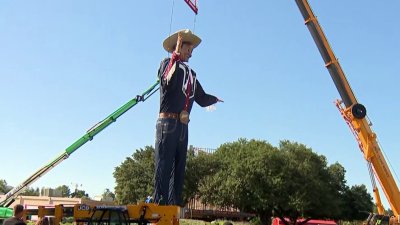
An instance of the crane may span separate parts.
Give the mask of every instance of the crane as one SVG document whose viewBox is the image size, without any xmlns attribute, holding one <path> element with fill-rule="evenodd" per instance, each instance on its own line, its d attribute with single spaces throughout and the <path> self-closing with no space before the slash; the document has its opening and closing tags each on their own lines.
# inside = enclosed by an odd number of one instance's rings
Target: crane
<svg viewBox="0 0 400 225">
<path fill-rule="evenodd" d="M 152 95 L 158 89 L 159 79 L 153 85 L 140 95 L 138 95 L 134 98 L 130 100 L 107 117 L 101 121 L 96 124 L 91 128 L 80 138 L 73 143 L 68 147 L 59 155 L 53 160 L 48 163 L 34 173 L 20 184 L 9 191 L 0 201 L 0 212 L 8 212 L 5 208 L 10 206 L 15 200 L 18 195 L 22 193 L 27 187 L 37 180 L 70 156 L 74 152 L 83 145 L 92 140 L 94 137 L 96 135 L 106 128 L 118 118 L 138 103 L 144 101 Z M 6 214 L 4 213 L 3 219 L 9 217 L 9 213 Z M 0 218 L 2 217 L 0 213 Z"/>
<path fill-rule="evenodd" d="M 377 178 L 395 216 L 399 219 L 400 207 L 400 192 L 377 141 L 377 135 L 373 132 L 370 122 L 366 116 L 366 108 L 358 102 L 342 69 L 339 62 L 330 46 L 326 37 L 322 29 L 307 0 L 296 0 L 297 5 L 304 19 L 305 23 L 311 34 L 323 59 L 333 81 L 342 99 L 336 101 L 336 105 L 352 132 L 355 136 L 361 151 L 367 161 L 370 172 L 372 176 L 373 190 L 378 209 L 378 214 L 383 214 L 384 210 L 380 198 L 378 190 L 375 184 L 375 177 Z"/>
</svg>

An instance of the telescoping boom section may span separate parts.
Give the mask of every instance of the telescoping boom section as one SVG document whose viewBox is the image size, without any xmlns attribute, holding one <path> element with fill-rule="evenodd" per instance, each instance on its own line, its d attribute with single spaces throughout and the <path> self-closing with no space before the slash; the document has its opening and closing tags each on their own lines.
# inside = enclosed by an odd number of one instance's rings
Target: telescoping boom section
<svg viewBox="0 0 400 225">
<path fill-rule="evenodd" d="M 157 88 L 159 81 L 157 80 L 152 86 L 141 95 L 137 95 L 137 96 L 126 103 L 111 114 L 103 120 L 98 123 L 87 131 L 84 135 L 68 147 L 58 156 L 53 160 L 41 168 L 24 181 L 19 185 L 15 187 L 6 194 L 4 198 L 0 200 L 0 207 L 8 207 L 12 204 L 16 197 L 20 194 L 30 185 L 48 172 L 53 168 L 66 159 L 74 152 L 87 142 L 92 140 L 94 137 L 96 135 L 106 128 L 118 118 L 138 103 L 144 101 L 152 95 L 152 94 L 159 89 Z"/>
<path fill-rule="evenodd" d="M 307 0 L 296 0 L 297 5 L 314 40 L 336 87 L 341 97 L 341 101 L 336 102 L 341 113 L 345 120 L 349 125 L 357 140 L 366 160 L 371 163 L 374 173 L 378 180 L 395 216 L 398 217 L 400 212 L 400 192 L 380 148 L 376 138 L 376 134 L 371 130 L 370 123 L 366 117 L 366 110 L 364 106 L 359 104 L 352 90 L 340 65 L 332 50 L 324 33 Z M 376 202 L 381 202 L 378 198 Z M 379 198 L 377 195 L 377 191 L 375 197 Z M 383 211 L 383 207 L 382 207 L 380 211 Z"/>
</svg>

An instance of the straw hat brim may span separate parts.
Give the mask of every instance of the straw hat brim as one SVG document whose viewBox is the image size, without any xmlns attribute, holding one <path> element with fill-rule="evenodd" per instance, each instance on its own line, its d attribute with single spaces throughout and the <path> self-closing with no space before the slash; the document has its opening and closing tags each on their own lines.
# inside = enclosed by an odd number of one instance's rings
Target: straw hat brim
<svg viewBox="0 0 400 225">
<path fill-rule="evenodd" d="M 176 32 L 170 36 L 165 39 L 163 43 L 163 46 L 166 51 L 171 53 L 175 50 L 174 48 L 177 42 L 178 37 L 178 33 L 181 33 L 182 38 L 182 42 L 188 42 L 192 44 L 193 46 L 193 48 L 195 48 L 201 43 L 201 39 L 196 35 L 192 33 L 189 29 L 185 29 Z"/>
</svg>

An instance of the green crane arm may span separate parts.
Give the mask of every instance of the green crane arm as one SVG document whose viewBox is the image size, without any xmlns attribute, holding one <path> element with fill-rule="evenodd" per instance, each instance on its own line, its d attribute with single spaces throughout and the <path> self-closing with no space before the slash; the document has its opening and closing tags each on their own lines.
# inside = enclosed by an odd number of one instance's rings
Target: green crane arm
<svg viewBox="0 0 400 225">
<path fill-rule="evenodd" d="M 396 183 L 383 155 L 376 138 L 376 134 L 373 132 L 369 122 L 366 117 L 366 110 L 364 106 L 358 103 L 356 98 L 337 59 L 330 46 L 324 33 L 307 0 L 295 0 L 309 30 L 315 42 L 329 72 L 342 99 L 342 101 L 337 101 L 336 104 L 346 122 L 355 136 L 358 142 L 360 148 L 363 153 L 366 160 L 371 163 L 374 173 L 378 180 L 395 216 L 398 217 L 400 212 L 400 192 Z M 380 211 L 383 211 L 383 207 L 380 205 Z M 380 199 L 376 199 L 377 203 L 380 203 Z"/>
<path fill-rule="evenodd" d="M 30 185 L 48 172 L 53 168 L 66 159 L 74 152 L 87 142 L 92 140 L 94 136 L 98 134 L 112 123 L 118 118 L 141 101 L 144 101 L 158 90 L 159 79 L 152 86 L 141 95 L 137 96 L 126 103 L 103 120 L 98 123 L 90 129 L 80 138 L 68 147 L 58 156 L 52 161 L 47 164 L 41 168 L 24 181 L 19 185 L 10 190 L 0 202 L 0 207 L 9 207 L 14 201 L 17 196 L 21 193 Z"/>
</svg>

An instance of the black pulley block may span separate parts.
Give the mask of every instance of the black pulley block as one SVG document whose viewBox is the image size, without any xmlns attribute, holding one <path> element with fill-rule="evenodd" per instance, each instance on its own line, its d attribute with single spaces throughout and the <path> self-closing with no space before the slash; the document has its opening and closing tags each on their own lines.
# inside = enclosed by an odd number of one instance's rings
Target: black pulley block
<svg viewBox="0 0 400 225">
<path fill-rule="evenodd" d="M 359 119 L 363 119 L 366 115 L 366 110 L 365 106 L 362 105 L 362 104 L 356 103 L 358 104 L 354 104 L 351 109 L 352 114 L 355 118 Z"/>
</svg>

